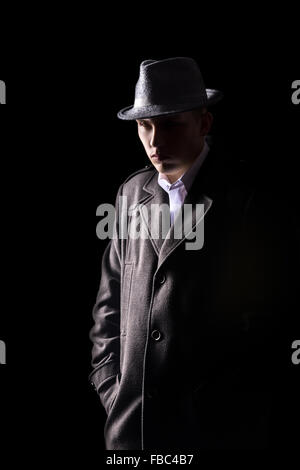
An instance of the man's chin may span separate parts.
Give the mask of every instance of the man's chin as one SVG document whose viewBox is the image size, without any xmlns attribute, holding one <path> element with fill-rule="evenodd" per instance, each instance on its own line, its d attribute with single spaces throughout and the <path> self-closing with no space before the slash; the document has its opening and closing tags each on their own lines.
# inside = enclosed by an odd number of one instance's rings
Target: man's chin
<svg viewBox="0 0 300 470">
<path fill-rule="evenodd" d="M 168 172 L 170 174 L 174 173 L 175 174 L 178 170 L 174 164 L 175 163 L 171 163 L 166 160 L 165 161 L 157 162 L 155 163 L 155 167 L 160 173 L 164 173 L 164 174 Z"/>
</svg>

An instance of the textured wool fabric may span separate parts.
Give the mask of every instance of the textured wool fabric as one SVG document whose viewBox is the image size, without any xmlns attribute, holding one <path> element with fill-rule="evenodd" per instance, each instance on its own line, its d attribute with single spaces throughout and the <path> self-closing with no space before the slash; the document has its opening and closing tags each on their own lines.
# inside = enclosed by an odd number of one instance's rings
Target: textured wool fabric
<svg viewBox="0 0 300 470">
<path fill-rule="evenodd" d="M 297 290 L 287 273 L 296 272 L 297 267 L 292 266 L 294 258 L 286 253 L 291 249 L 296 231 L 288 228 L 283 219 L 287 213 L 287 206 L 282 212 L 279 199 L 274 206 L 274 196 L 255 185 L 253 179 L 238 161 L 229 166 L 219 153 L 212 148 L 195 178 L 185 201 L 194 204 L 212 200 L 212 205 L 207 205 L 204 220 L 204 246 L 199 250 L 186 250 L 185 239 L 174 239 L 171 227 L 169 239 L 112 239 L 103 255 L 100 287 L 93 313 L 95 322 L 91 335 L 93 345 L 91 379 L 108 414 L 104 430 L 106 449 L 117 450 L 143 449 L 151 450 L 267 448 L 270 439 L 271 411 L 276 405 L 275 398 L 277 374 L 276 361 L 270 361 L 270 347 L 274 342 L 282 317 L 287 318 L 290 311 L 294 311 L 294 300 Z M 120 186 L 116 201 L 118 211 L 118 196 L 127 195 L 128 204 L 148 208 L 153 203 L 159 204 L 166 201 L 167 193 L 157 184 L 157 170 L 152 167 L 135 172 Z M 119 219 L 117 215 L 115 230 L 120 233 Z M 277 223 L 280 212 L 283 228 Z M 197 223 L 195 210 L 192 223 Z"/>
<path fill-rule="evenodd" d="M 207 88 L 206 90 L 203 78 L 197 63 L 194 59 L 187 57 L 174 57 L 162 60 L 146 60 L 141 63 L 139 79 L 136 84 L 134 105 L 128 106 L 120 110 L 117 115 L 119 119 L 126 120 L 133 120 L 171 114 L 214 105 L 222 99 L 223 95 L 221 91 Z"/>
</svg>

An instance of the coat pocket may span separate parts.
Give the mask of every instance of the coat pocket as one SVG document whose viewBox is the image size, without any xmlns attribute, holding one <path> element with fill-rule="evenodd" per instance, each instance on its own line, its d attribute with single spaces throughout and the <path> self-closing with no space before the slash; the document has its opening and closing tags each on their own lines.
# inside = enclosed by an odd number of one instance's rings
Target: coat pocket
<svg viewBox="0 0 300 470">
<path fill-rule="evenodd" d="M 121 320 L 120 324 L 121 336 L 125 336 L 127 331 L 127 324 L 129 307 L 131 291 L 132 279 L 134 262 L 125 262 L 123 274 L 122 284 L 121 291 L 122 292 L 121 299 Z"/>
</svg>

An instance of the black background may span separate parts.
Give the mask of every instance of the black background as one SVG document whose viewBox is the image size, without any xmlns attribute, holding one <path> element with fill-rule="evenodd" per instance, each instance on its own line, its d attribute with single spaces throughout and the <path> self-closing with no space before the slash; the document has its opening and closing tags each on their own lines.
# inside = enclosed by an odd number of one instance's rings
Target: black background
<svg viewBox="0 0 300 470">
<path fill-rule="evenodd" d="M 91 346 L 88 336 L 92 323 L 91 313 L 99 284 L 101 255 L 107 243 L 96 239 L 96 207 L 102 203 L 114 203 L 117 188 L 129 174 L 147 164 L 147 158 L 137 138 L 135 123 L 119 121 L 115 116 L 118 110 L 132 103 L 141 60 L 190 55 L 199 62 L 207 87 L 224 91 L 224 101 L 216 107 L 212 134 L 232 150 L 234 157 L 254 161 L 261 179 L 277 181 L 281 192 L 298 186 L 297 161 L 299 154 L 299 108 L 291 103 L 291 82 L 299 77 L 296 42 L 268 19 L 252 21 L 245 13 L 239 12 L 239 21 L 225 22 L 219 28 L 213 16 L 199 17 L 192 23 L 183 17 L 175 22 L 172 14 L 165 22 L 156 10 L 146 18 L 142 13 L 137 19 L 116 24 L 114 17 L 104 15 L 97 22 L 92 11 L 84 13 L 81 23 L 61 22 L 58 37 L 51 27 L 41 43 L 42 24 L 38 28 L 39 35 L 28 33 L 17 41 L 8 34 L 1 60 L 0 77 L 7 85 L 7 106 L 1 109 L 1 185 L 3 291 L 0 337 L 7 345 L 7 366 L 1 366 L 1 440 L 4 452 L 15 445 L 23 457 L 36 457 L 40 449 L 48 459 L 74 461 L 81 456 L 96 463 L 103 448 L 103 429 L 105 414 L 97 396 L 88 383 Z M 278 440 L 279 447 L 269 449 L 274 453 L 281 449 L 293 448 L 298 440 L 299 412 L 297 402 L 300 390 L 298 383 L 299 370 L 290 361 L 292 340 L 300 338 L 296 311 L 292 325 L 286 325 L 278 342 L 270 348 L 270 360 L 280 358 L 278 369 L 278 385 L 282 398 L 275 421 L 280 433 Z"/>
</svg>

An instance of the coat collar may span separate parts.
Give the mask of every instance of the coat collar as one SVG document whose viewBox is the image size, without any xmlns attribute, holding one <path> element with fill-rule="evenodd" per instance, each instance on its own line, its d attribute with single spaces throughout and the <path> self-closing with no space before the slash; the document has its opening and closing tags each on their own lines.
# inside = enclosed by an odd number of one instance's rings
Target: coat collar
<svg viewBox="0 0 300 470">
<path fill-rule="evenodd" d="M 218 194 L 220 190 L 219 180 L 219 176 L 226 178 L 220 167 L 220 163 L 214 151 L 210 150 L 207 156 L 195 178 L 191 187 L 184 201 L 184 204 L 190 204 L 192 209 L 187 219 L 189 227 L 192 227 L 192 231 L 195 231 L 196 226 L 202 221 L 203 217 L 207 217 L 207 213 L 218 198 Z M 159 227 L 159 211 L 151 211 L 151 204 L 169 204 L 168 195 L 160 186 L 157 181 L 157 171 L 155 170 L 144 184 L 143 189 L 143 194 L 138 203 L 141 216 L 146 228 L 153 247 L 159 259 L 158 267 L 164 262 L 171 252 L 179 246 L 182 242 L 187 241 L 187 234 L 183 234 L 181 238 L 174 237 L 174 226 L 176 222 L 177 216 L 173 224 L 165 237 L 153 238 L 151 235 L 151 227 Z M 197 211 L 197 204 L 204 204 L 204 213 Z M 145 210 L 148 213 L 146 218 L 144 214 Z"/>
</svg>

